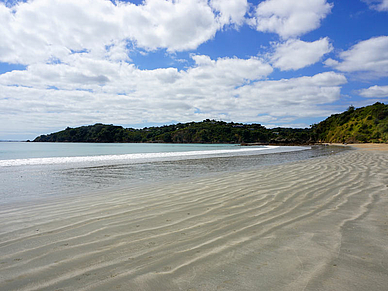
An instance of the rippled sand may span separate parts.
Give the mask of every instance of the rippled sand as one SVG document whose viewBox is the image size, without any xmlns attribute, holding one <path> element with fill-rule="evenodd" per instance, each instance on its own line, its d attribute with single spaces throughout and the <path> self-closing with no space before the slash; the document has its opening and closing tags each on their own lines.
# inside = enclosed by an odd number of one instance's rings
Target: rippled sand
<svg viewBox="0 0 388 291">
<path fill-rule="evenodd" d="M 265 168 L 257 171 L 243 172 L 181 182 L 176 184 L 107 193 L 65 201 L 49 202 L 33 207 L 0 207 L 0 290 L 387 290 L 388 276 L 388 152 L 365 151 L 357 150 L 329 157 Z"/>
</svg>

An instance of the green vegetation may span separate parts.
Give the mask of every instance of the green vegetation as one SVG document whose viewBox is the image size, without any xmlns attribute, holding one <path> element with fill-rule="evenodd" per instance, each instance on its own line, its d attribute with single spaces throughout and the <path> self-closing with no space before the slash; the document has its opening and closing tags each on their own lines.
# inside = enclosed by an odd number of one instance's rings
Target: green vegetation
<svg viewBox="0 0 388 291">
<path fill-rule="evenodd" d="M 253 124 L 229 123 L 207 119 L 201 122 L 180 123 L 173 125 L 169 125 L 158 127 L 152 127 L 140 129 L 126 128 L 119 126 L 99 124 L 74 128 L 66 128 L 65 130 L 50 134 L 37 137 L 34 141 L 37 142 L 100 142 L 110 143 L 115 142 L 119 143 L 132 142 L 136 143 L 143 142 L 176 143 L 271 143 L 304 144 L 310 141 L 310 129 L 299 129 L 283 128 L 267 129 L 259 124 Z"/>
<path fill-rule="evenodd" d="M 340 114 L 333 115 L 318 124 L 312 125 L 312 139 L 319 142 L 335 142 L 346 143 L 365 142 L 384 143 L 388 142 L 388 105 L 378 102 L 373 105 L 356 109 L 351 105 L 348 110 Z"/>
<path fill-rule="evenodd" d="M 317 124 L 305 129 L 279 128 L 268 129 L 259 124 L 229 123 L 207 119 L 201 122 L 180 123 L 158 127 L 152 127 L 140 129 L 124 128 L 122 126 L 106 125 L 99 123 L 94 125 L 70 128 L 54 133 L 37 137 L 34 142 L 66 142 L 127 143 L 153 142 L 164 143 L 240 143 L 283 144 L 294 145 L 318 142 L 344 142 L 348 143 L 359 142 L 388 142 L 388 105 L 377 103 L 373 105 L 357 109 L 351 106 L 343 114 L 336 114 Z"/>
</svg>

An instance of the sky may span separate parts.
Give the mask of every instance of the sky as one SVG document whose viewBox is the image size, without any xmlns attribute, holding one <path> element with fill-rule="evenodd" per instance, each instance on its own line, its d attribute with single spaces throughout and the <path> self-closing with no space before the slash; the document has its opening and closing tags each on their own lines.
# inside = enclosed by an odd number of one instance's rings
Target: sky
<svg viewBox="0 0 388 291">
<path fill-rule="evenodd" d="M 343 112 L 350 106 L 361 107 L 388 100 L 388 0 L 153 0 L 122 1 L 116 0 L 0 0 L 0 140 L 24 140 L 66 128 L 101 123 L 137 128 L 212 119 L 229 122 L 258 123 L 268 127 L 308 127 L 325 119 L 333 114 Z"/>
</svg>

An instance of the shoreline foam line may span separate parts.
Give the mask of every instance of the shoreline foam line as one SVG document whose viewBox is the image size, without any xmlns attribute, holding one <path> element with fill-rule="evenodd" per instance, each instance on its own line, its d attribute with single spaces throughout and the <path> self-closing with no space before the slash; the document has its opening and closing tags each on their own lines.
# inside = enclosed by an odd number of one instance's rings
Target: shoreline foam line
<svg viewBox="0 0 388 291">
<path fill-rule="evenodd" d="M 169 152 L 147 153 L 124 154 L 114 155 L 81 156 L 69 157 L 56 157 L 36 158 L 20 159 L 0 160 L 0 167 L 14 166 L 35 165 L 65 164 L 70 163 L 93 162 L 116 161 L 122 160 L 123 161 L 134 161 L 144 159 L 154 159 L 175 158 L 196 157 L 201 158 L 202 156 L 206 157 L 212 155 L 232 154 L 232 156 L 245 153 L 250 153 L 275 150 L 281 147 L 279 146 L 264 146 L 262 147 L 252 147 L 235 149 L 219 150 L 188 151 L 184 152 Z M 285 152 L 310 149 L 308 147 L 286 147 L 289 149 L 280 151 L 278 152 Z"/>
</svg>

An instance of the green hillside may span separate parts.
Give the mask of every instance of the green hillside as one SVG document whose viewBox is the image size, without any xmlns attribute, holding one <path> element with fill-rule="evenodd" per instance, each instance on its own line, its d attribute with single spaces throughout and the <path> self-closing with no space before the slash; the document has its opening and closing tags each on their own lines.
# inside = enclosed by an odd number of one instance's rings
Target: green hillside
<svg viewBox="0 0 388 291">
<path fill-rule="evenodd" d="M 348 143 L 365 142 L 384 143 L 388 142 L 388 105 L 378 102 L 373 105 L 356 109 L 352 106 L 349 107 L 347 111 L 340 114 L 333 115 L 318 124 L 312 125 L 312 138 L 318 142 L 333 142 Z"/>
<path fill-rule="evenodd" d="M 134 142 L 189 143 L 268 143 L 305 144 L 310 142 L 310 129 L 301 129 L 283 128 L 267 129 L 259 124 L 226 123 L 222 121 L 209 120 L 205 120 L 201 122 L 193 122 L 182 124 L 167 125 L 159 127 L 152 127 L 140 129 L 126 128 L 119 126 L 99 124 L 74 128 L 70 128 L 54 133 L 37 137 L 34 141 L 37 142 L 104 142 L 108 143 L 115 142 L 119 143 Z"/>
<path fill-rule="evenodd" d="M 120 143 L 133 142 L 137 143 L 144 142 L 177 143 L 262 143 L 295 145 L 300 144 L 309 144 L 317 142 L 336 142 L 340 143 L 371 142 L 388 142 L 388 106 L 380 102 L 373 105 L 356 109 L 352 106 L 345 112 L 333 115 L 321 122 L 305 129 L 281 128 L 268 129 L 259 124 L 229 123 L 207 119 L 201 122 L 180 123 L 158 127 L 148 127 L 141 129 L 125 128 L 121 126 L 98 124 L 73 128 L 68 127 L 64 130 L 46 135 L 42 135 L 36 138 L 34 142 L 79 142 Z"/>
</svg>

